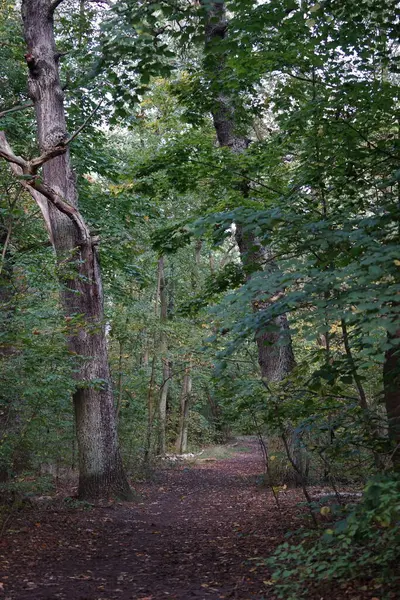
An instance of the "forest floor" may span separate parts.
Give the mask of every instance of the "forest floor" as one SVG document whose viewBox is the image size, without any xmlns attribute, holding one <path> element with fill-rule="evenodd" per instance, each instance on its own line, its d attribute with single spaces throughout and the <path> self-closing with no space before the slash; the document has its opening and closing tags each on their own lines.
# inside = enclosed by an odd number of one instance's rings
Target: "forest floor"
<svg viewBox="0 0 400 600">
<path fill-rule="evenodd" d="M 305 519 L 303 511 L 296 506 L 303 499 L 299 490 L 288 490 L 280 493 L 281 515 L 276 507 L 271 492 L 257 485 L 257 478 L 263 471 L 262 459 L 256 441 L 246 440 L 220 453 L 221 459 L 200 459 L 194 464 L 182 464 L 158 470 L 151 481 L 136 486 L 141 498 L 137 503 L 115 503 L 105 506 L 93 507 L 79 503 L 65 508 L 65 503 L 51 503 L 43 508 L 19 511 L 11 517 L 0 541 L 0 598 L 6 600 L 188 600 L 194 599 L 272 600 L 276 598 L 268 570 L 254 559 L 268 556 L 283 539 L 286 531 L 296 529 Z M 363 593 L 347 588 L 316 595 L 310 592 L 305 598 L 360 600 L 376 598 L 376 592 Z"/>
</svg>

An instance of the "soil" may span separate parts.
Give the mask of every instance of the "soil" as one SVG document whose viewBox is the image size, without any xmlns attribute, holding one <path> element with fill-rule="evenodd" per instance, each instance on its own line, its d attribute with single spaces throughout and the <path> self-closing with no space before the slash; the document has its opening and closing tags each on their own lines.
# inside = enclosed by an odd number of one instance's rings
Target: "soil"
<svg viewBox="0 0 400 600">
<path fill-rule="evenodd" d="M 135 503 L 111 503 L 106 506 L 90 507 L 81 504 L 68 508 L 51 503 L 47 507 L 15 513 L 0 541 L 0 600 L 209 600 L 225 599 L 244 600 L 276 600 L 270 573 L 257 559 L 268 556 L 283 539 L 286 531 L 298 527 L 305 517 L 296 504 L 303 499 L 299 490 L 280 491 L 280 513 L 270 491 L 257 485 L 257 478 L 263 470 L 262 461 L 256 442 L 248 441 L 239 448 L 231 449 L 229 458 L 214 460 L 199 460 L 195 465 L 181 464 L 161 469 L 151 481 L 139 486 L 140 500 Z M 342 595 L 329 593 L 317 598 L 376 598 L 376 592 L 360 596 L 347 589 Z"/>
</svg>

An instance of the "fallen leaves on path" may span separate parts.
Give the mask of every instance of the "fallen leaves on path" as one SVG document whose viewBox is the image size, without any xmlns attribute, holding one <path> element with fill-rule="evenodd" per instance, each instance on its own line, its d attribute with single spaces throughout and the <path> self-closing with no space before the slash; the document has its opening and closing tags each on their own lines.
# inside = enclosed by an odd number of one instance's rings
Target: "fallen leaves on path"
<svg viewBox="0 0 400 600">
<path fill-rule="evenodd" d="M 153 482 L 141 485 L 142 502 L 135 504 L 115 503 L 89 510 L 65 508 L 19 513 L 11 524 L 0 548 L 0 594 L 10 600 L 277 600 L 271 575 L 258 559 L 270 555 L 283 539 L 287 530 L 295 528 L 304 517 L 296 504 L 303 499 L 299 490 L 285 490 L 280 494 L 281 512 L 277 508 L 271 493 L 256 486 L 256 476 L 263 472 L 262 461 L 256 442 L 248 442 L 246 452 L 238 452 L 229 459 L 201 462 L 192 467 L 182 466 L 160 471 Z M 307 600 L 331 600 L 331 593 L 322 598 L 310 593 Z M 334 600 L 352 598 L 346 590 Z M 379 600 L 367 594 L 359 598 Z"/>
</svg>

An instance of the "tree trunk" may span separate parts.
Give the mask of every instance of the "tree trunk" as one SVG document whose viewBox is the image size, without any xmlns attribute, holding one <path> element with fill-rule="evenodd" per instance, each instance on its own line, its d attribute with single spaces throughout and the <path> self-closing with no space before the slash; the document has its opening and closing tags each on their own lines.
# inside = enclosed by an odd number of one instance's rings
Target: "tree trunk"
<svg viewBox="0 0 400 600">
<path fill-rule="evenodd" d="M 7 335 L 10 336 L 14 314 L 13 297 L 14 295 L 12 281 L 13 270 L 8 249 L 11 231 L 11 222 L 9 227 L 0 233 L 0 245 L 2 252 L 0 278 L 0 334 L 3 343 L 0 346 L 0 363 L 9 359 L 15 351 L 9 342 L 7 342 Z M 16 421 L 12 404 L 9 397 L 7 386 L 3 385 L 0 390 L 0 443 L 4 443 L 6 435 L 12 434 L 17 436 L 15 429 Z M 13 466 L 12 460 L 8 460 L 7 453 L 0 455 L 0 484 L 8 480 Z"/>
<path fill-rule="evenodd" d="M 400 346 L 398 342 L 400 338 L 400 329 L 393 334 L 388 334 L 388 342 L 392 345 L 386 352 L 383 372 L 384 386 L 384 396 L 388 421 L 389 437 L 393 444 L 394 448 L 391 455 L 393 466 L 396 471 L 400 471 Z"/>
<path fill-rule="evenodd" d="M 191 359 L 189 364 L 186 368 L 183 380 L 181 396 L 180 414 L 179 431 L 176 443 L 176 453 L 182 454 L 187 451 L 188 431 L 188 421 L 192 387 L 192 379 L 191 374 L 192 364 Z"/>
<path fill-rule="evenodd" d="M 79 498 L 94 499 L 115 495 L 121 498 L 131 498 L 131 492 L 123 468 L 118 446 L 113 395 L 109 367 L 104 324 L 102 283 L 96 247 L 78 210 L 76 181 L 71 164 L 67 146 L 65 152 L 43 165 L 43 183 L 59 201 L 70 207 L 71 216 L 61 212 L 55 203 L 48 202 L 51 233 L 59 265 L 61 292 L 61 301 L 67 322 L 78 315 L 81 319 L 81 326 L 69 335 L 69 347 L 71 352 L 83 358 L 77 377 L 77 387 L 73 398 L 74 403 L 79 456 Z M 60 56 L 55 46 L 53 12 L 56 4 L 46 0 L 22 0 L 22 14 L 27 51 L 25 56 L 29 70 L 29 92 L 35 109 L 39 147 L 42 154 L 64 145 L 67 139 L 66 123 L 59 74 L 58 61 Z"/>
<path fill-rule="evenodd" d="M 281 315 L 275 321 L 276 331 L 266 331 L 262 329 L 256 331 L 255 338 L 258 350 L 258 360 L 263 379 L 267 382 L 277 382 L 283 380 L 293 369 L 295 362 L 291 342 L 288 323 L 286 315 Z M 238 135 L 234 103 L 231 98 L 222 91 L 218 91 L 212 113 L 213 121 L 219 145 L 223 147 L 228 147 L 236 154 L 240 154 L 246 151 L 250 141 L 243 135 Z M 268 269 L 264 268 L 265 259 L 271 259 L 272 253 L 269 248 L 264 248 L 258 241 L 252 232 L 244 232 L 240 224 L 236 224 L 236 241 L 239 249 L 242 264 L 249 280 L 254 272 L 264 270 L 266 274 L 265 281 L 268 287 L 268 272 L 277 267 L 272 262 L 268 263 Z M 224 2 L 215 2 L 206 6 L 208 16 L 206 26 L 206 45 L 216 39 L 224 39 L 228 27 Z M 217 55 L 218 64 L 214 66 L 214 78 L 218 80 L 218 75 L 223 73 L 225 66 L 224 55 Z M 253 309 L 257 311 L 265 309 L 269 303 L 261 302 L 253 302 Z M 247 182 L 242 189 L 244 197 L 248 194 L 249 189 Z M 286 339 L 286 344 L 280 344 L 282 339 Z"/>
<path fill-rule="evenodd" d="M 288 376 L 294 367 L 295 363 L 287 317 L 284 313 L 278 317 L 271 323 L 273 330 L 268 330 L 262 327 L 255 331 L 255 337 L 258 353 L 258 360 L 262 377 L 266 385 L 273 382 L 280 382 Z M 237 133 L 237 127 L 235 105 L 232 97 L 225 93 L 220 87 L 215 99 L 212 115 L 218 142 L 221 147 L 229 147 L 234 154 L 241 154 L 247 150 L 250 140 L 242 134 Z M 236 222 L 236 231 L 235 236 L 244 270 L 248 281 L 256 271 L 265 271 L 265 287 L 260 291 L 264 297 L 268 288 L 268 275 L 277 268 L 272 258 L 273 254 L 271 249 L 263 246 L 251 231 L 244 232 L 242 225 Z M 205 28 L 206 38 L 206 45 L 216 39 L 224 39 L 227 33 L 228 24 L 225 5 L 223 1 L 208 3 L 206 9 L 208 15 Z M 303 473 L 301 451 L 301 442 L 293 428 L 291 428 L 293 433 L 290 437 L 292 458 L 297 467 L 296 473 Z M 225 59 L 224 54 L 217 54 L 213 72 L 214 82 L 225 71 Z M 255 299 L 253 303 L 253 311 L 263 311 L 268 307 L 269 302 Z M 247 181 L 241 187 L 244 198 L 248 195 L 249 185 Z"/>
<path fill-rule="evenodd" d="M 168 317 L 168 298 L 165 275 L 164 262 L 164 258 L 162 257 L 158 261 L 160 288 L 160 319 L 161 323 L 160 344 L 160 352 L 162 364 L 162 382 L 159 405 L 159 453 L 164 456 L 166 452 L 166 434 L 167 412 L 167 402 L 170 379 L 170 367 L 168 357 L 168 342 L 166 333 L 163 329 Z"/>
<path fill-rule="evenodd" d="M 149 385 L 148 389 L 147 406 L 147 424 L 146 439 L 144 457 L 144 463 L 148 465 L 150 461 L 152 454 L 152 438 L 154 419 L 156 415 L 154 408 L 155 403 L 154 402 L 155 377 L 156 373 L 156 350 L 154 347 L 154 352 L 151 364 L 151 371 Z"/>
<path fill-rule="evenodd" d="M 267 331 L 261 328 L 255 332 L 255 339 L 258 350 L 258 360 L 262 377 L 267 383 L 282 381 L 292 370 L 295 364 L 287 316 L 283 314 L 273 320 L 274 331 Z M 271 259 L 271 250 L 262 246 L 251 232 L 244 234 L 241 226 L 236 226 L 236 240 L 238 245 L 243 266 L 248 280 L 254 272 L 264 270 L 266 287 L 268 286 L 268 273 L 277 268 L 274 263 L 268 262 L 268 269 L 263 268 L 265 262 Z M 253 303 L 253 310 L 260 311 L 267 309 L 269 302 L 256 300 Z"/>
</svg>

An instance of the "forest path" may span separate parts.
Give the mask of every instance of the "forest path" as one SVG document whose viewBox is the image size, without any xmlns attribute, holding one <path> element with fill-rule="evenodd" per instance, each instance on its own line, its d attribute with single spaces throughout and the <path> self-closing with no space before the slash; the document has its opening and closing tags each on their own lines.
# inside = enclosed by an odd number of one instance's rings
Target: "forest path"
<svg viewBox="0 0 400 600">
<path fill-rule="evenodd" d="M 236 448 L 227 448 L 228 458 L 211 462 L 199 462 L 193 466 L 184 464 L 158 472 L 153 482 L 141 485 L 142 502 L 134 504 L 120 504 L 88 510 L 59 510 L 51 509 L 20 514 L 2 541 L 0 551 L 2 565 L 0 597 L 9 600 L 183 600 L 198 599 L 273 600 L 274 596 L 265 567 L 257 567 L 253 558 L 267 556 L 282 539 L 285 528 L 293 526 L 292 518 L 295 513 L 293 497 L 287 507 L 284 497 L 282 506 L 286 517 L 281 519 L 270 493 L 256 485 L 256 476 L 263 472 L 262 460 L 256 441 L 239 441 Z"/>
</svg>

